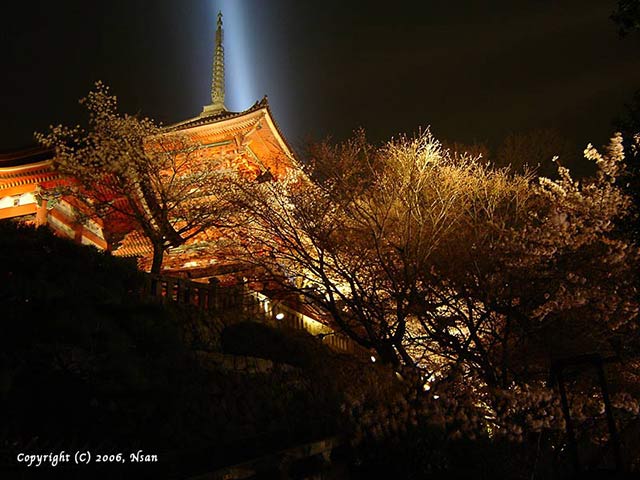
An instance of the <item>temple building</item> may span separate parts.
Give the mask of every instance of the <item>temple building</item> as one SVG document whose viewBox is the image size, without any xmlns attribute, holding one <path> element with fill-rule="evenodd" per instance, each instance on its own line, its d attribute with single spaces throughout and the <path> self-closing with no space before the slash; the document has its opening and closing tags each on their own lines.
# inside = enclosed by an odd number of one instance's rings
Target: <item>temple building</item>
<svg viewBox="0 0 640 480">
<path fill-rule="evenodd" d="M 211 88 L 211 103 L 205 106 L 198 116 L 177 123 L 164 128 L 167 135 L 180 133 L 199 149 L 199 155 L 231 159 L 232 167 L 258 179 L 279 179 L 292 165 L 292 152 L 273 118 L 266 96 L 249 108 L 240 112 L 230 112 L 225 106 L 225 82 L 222 14 L 218 13 Z M 20 218 L 38 225 L 47 225 L 60 236 L 71 238 L 80 243 L 111 250 L 115 255 L 139 257 L 141 268 L 148 268 L 151 249 L 149 241 L 137 231 L 132 231 L 116 244 L 109 243 L 108 226 L 99 219 L 87 219 L 78 214 L 80 206 L 71 198 L 64 197 L 50 205 L 38 194 L 43 190 L 52 189 L 60 180 L 52 166 L 53 152 L 41 149 L 32 149 L 0 156 L 0 219 Z M 165 258 L 165 269 L 172 271 L 203 270 L 202 259 L 189 258 L 190 244 L 170 252 Z"/>
<path fill-rule="evenodd" d="M 41 185 L 55 180 L 57 176 L 51 167 L 52 152 L 42 148 L 33 148 L 4 154 L 0 154 L 0 219 L 32 216 L 34 221 L 40 224 L 46 223 L 47 211 L 38 201 L 37 192 Z"/>
<path fill-rule="evenodd" d="M 137 258 L 140 269 L 150 271 L 153 254 L 152 244 L 139 230 L 126 227 L 123 231 L 112 222 L 83 214 L 84 205 L 73 197 L 57 194 L 56 187 L 68 181 L 56 172 L 53 165 L 54 151 L 42 148 L 34 148 L 0 155 L 0 220 L 11 219 L 40 226 L 46 225 L 59 236 L 69 238 L 79 243 L 110 251 L 115 255 Z M 238 112 L 229 111 L 225 105 L 225 82 L 222 16 L 219 12 L 217 21 L 211 90 L 211 103 L 205 106 L 199 115 L 163 128 L 163 134 L 169 138 L 177 135 L 197 150 L 197 158 L 222 159 L 225 169 L 233 169 L 257 181 L 277 181 L 294 167 L 293 153 L 274 120 L 266 96 L 248 109 Z M 353 342 L 330 328 L 326 312 L 300 301 L 299 296 L 269 289 L 267 283 L 249 281 L 245 282 L 246 265 L 231 263 L 220 245 L 216 230 L 212 228 L 165 252 L 162 264 L 164 279 L 188 278 L 200 283 L 228 283 L 235 285 L 244 281 L 245 293 L 252 299 L 254 307 L 263 315 L 290 327 L 305 329 L 314 335 L 320 335 L 324 342 L 341 351 L 360 352 Z M 163 296 L 172 296 L 171 292 L 163 292 Z M 152 139 L 145 149 L 155 144 Z"/>
</svg>

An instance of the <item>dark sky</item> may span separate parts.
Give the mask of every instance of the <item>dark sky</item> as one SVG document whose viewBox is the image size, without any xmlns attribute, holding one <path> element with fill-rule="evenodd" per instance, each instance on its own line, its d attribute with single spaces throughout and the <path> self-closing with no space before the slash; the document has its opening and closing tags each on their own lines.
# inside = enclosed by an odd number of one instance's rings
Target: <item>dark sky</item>
<svg viewBox="0 0 640 480">
<path fill-rule="evenodd" d="M 307 136 L 345 138 L 357 127 L 364 127 L 374 142 L 430 125 L 437 138 L 466 142 L 485 141 L 495 144 L 508 134 L 538 128 L 554 128 L 577 145 L 604 143 L 612 131 L 611 122 L 640 85 L 640 34 L 621 40 L 609 18 L 616 2 L 604 0 L 508 1 L 430 1 L 412 2 L 261 0 L 114 0 L 97 2 L 80 0 L 14 2 L 11 11 L 4 11 L 0 23 L 0 152 L 31 144 L 33 131 L 45 129 L 51 123 L 78 123 L 83 117 L 77 102 L 99 78 L 110 85 L 124 111 L 143 113 L 166 124 L 194 117 L 208 102 L 216 9 L 224 9 L 227 80 L 227 106 L 234 111 L 246 108 L 267 93 L 275 116 L 292 145 L 300 145 Z"/>
</svg>

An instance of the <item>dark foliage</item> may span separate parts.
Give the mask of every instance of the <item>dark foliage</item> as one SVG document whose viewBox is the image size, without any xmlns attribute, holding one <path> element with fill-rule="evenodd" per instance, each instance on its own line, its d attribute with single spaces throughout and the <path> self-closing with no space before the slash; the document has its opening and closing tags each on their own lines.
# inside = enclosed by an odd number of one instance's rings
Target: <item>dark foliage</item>
<svg viewBox="0 0 640 480">
<path fill-rule="evenodd" d="M 133 263 L 53 237 L 49 232 L 2 222 L 1 235 L 3 316 L 0 325 L 0 468 L 21 475 L 25 473 L 15 462 L 16 451 L 67 450 L 87 449 L 99 452 L 144 450 L 158 455 L 163 461 L 161 469 L 146 469 L 162 479 L 171 474 L 204 471 L 272 449 L 332 434 L 337 424 L 330 420 L 338 409 L 313 381 L 296 369 L 253 374 L 204 368 L 191 349 L 211 351 L 216 348 L 214 319 L 194 308 L 143 303 L 139 298 L 140 276 Z M 117 478 L 108 470 L 91 473 L 92 478 Z M 84 478 L 88 471 L 74 473 L 65 470 L 64 478 Z M 310 418 L 309 411 L 319 413 Z"/>
<path fill-rule="evenodd" d="M 640 30 L 640 0 L 618 0 L 616 9 L 610 18 L 617 24 L 620 36 L 625 36 L 634 31 Z"/>
<path fill-rule="evenodd" d="M 81 247 L 70 241 L 56 237 L 46 228 L 35 229 L 29 226 L 6 221 L 0 223 L 0 279 L 3 285 L 0 295 L 1 300 L 12 303 L 37 303 L 42 305 L 63 300 L 67 303 L 79 304 L 83 303 L 120 304 L 128 302 L 139 289 L 141 278 L 134 260 L 113 257 L 107 252 L 101 252 L 91 247 Z"/>
<path fill-rule="evenodd" d="M 230 354 L 251 356 L 268 359 L 280 363 L 284 363 L 303 368 L 308 368 L 315 364 L 317 358 L 329 355 L 329 349 L 316 339 L 304 331 L 291 329 L 276 329 L 265 324 L 249 321 L 230 325 L 222 331 L 221 342 L 223 351 Z"/>
<path fill-rule="evenodd" d="M 627 168 L 623 175 L 622 182 L 623 187 L 633 200 L 633 210 L 634 216 L 633 221 L 628 222 L 625 226 L 625 230 L 632 234 L 633 238 L 636 243 L 640 242 L 640 153 L 637 146 L 634 142 L 634 135 L 640 134 L 640 89 L 634 93 L 630 102 L 626 104 L 623 113 L 616 118 L 613 122 L 614 128 L 622 133 L 624 141 L 624 149 Z M 640 2 L 638 2 L 638 8 L 640 9 Z M 640 11 L 639 9 L 638 14 L 640 17 Z"/>
</svg>

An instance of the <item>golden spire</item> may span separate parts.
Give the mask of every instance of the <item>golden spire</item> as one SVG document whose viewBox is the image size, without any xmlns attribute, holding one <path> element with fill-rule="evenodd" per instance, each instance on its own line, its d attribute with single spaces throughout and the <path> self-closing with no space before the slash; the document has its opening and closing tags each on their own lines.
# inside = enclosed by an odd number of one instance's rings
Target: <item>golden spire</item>
<svg viewBox="0 0 640 480">
<path fill-rule="evenodd" d="M 225 91 L 224 57 L 222 18 L 222 13 L 218 11 L 217 22 L 217 27 L 215 39 L 215 47 L 213 61 L 213 71 L 211 89 L 211 104 L 204 107 L 201 117 L 227 111 L 224 105 Z"/>
</svg>

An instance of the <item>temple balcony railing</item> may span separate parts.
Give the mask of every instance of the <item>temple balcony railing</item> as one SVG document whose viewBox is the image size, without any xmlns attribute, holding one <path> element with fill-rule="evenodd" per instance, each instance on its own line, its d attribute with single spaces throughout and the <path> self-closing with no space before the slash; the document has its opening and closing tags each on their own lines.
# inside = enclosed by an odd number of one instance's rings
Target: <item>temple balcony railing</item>
<svg viewBox="0 0 640 480">
<path fill-rule="evenodd" d="M 145 275 L 145 281 L 142 293 L 143 298 L 164 303 L 174 303 L 186 305 L 193 305 L 203 310 L 219 312 L 242 308 L 244 292 L 241 286 L 220 286 L 216 283 L 203 283 L 181 278 L 154 274 Z"/>
<path fill-rule="evenodd" d="M 336 331 L 314 318 L 301 312 L 282 300 L 274 300 L 261 293 L 241 285 L 223 286 L 214 281 L 204 283 L 182 278 L 155 274 L 147 274 L 141 295 L 143 299 L 164 303 L 175 303 L 185 305 L 192 305 L 200 309 L 218 313 L 233 311 L 241 312 L 257 320 L 279 328 L 283 327 L 304 330 L 317 337 L 334 350 L 354 354 L 368 358 L 369 354 L 361 347 L 345 335 Z"/>
</svg>

